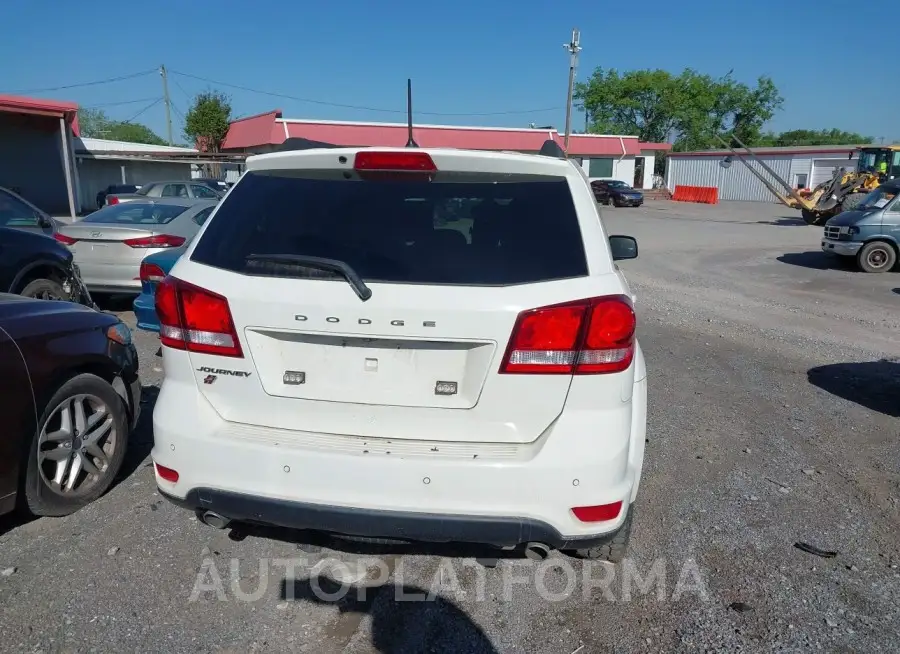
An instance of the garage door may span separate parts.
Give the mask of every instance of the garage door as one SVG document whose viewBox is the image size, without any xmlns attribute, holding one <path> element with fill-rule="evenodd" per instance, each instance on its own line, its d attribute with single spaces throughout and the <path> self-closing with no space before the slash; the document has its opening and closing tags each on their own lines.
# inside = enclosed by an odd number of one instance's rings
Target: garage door
<svg viewBox="0 0 900 654">
<path fill-rule="evenodd" d="M 833 176 L 835 168 L 845 167 L 848 170 L 854 170 L 856 165 L 856 160 L 848 160 L 845 158 L 838 158 L 834 159 L 828 159 L 814 160 L 813 165 L 812 180 L 811 187 L 813 188 L 823 182 L 830 180 Z"/>
</svg>

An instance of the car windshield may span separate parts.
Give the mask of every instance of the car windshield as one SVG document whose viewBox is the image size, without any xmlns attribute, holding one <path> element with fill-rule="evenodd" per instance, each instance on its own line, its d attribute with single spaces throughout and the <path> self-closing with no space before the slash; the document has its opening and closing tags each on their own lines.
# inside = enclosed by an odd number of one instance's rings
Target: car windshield
<svg viewBox="0 0 900 654">
<path fill-rule="evenodd" d="M 151 189 L 156 185 L 153 184 L 145 184 L 136 191 L 135 192 L 136 194 L 145 196 L 149 193 Z"/>
<path fill-rule="evenodd" d="M 588 270 L 577 216 L 568 182 L 564 177 L 439 172 L 431 182 L 397 180 L 381 181 L 345 180 L 338 171 L 280 171 L 248 172 L 215 213 L 191 256 L 193 261 L 244 274 L 271 276 L 337 278 L 338 274 L 302 264 L 301 257 L 317 257 L 347 263 L 364 281 L 469 285 L 508 285 L 584 276 Z"/>
<path fill-rule="evenodd" d="M 627 184 L 621 181 L 617 180 L 612 180 L 607 182 L 608 186 L 612 188 L 630 188 Z"/>
<path fill-rule="evenodd" d="M 871 210 L 884 208 L 895 198 L 898 192 L 897 188 L 886 189 L 882 187 L 875 190 L 870 193 L 864 198 L 863 202 L 858 205 L 857 210 Z"/>
<path fill-rule="evenodd" d="M 153 224 L 159 225 L 168 223 L 176 217 L 186 211 L 188 207 L 182 205 L 162 204 L 135 201 L 106 207 L 88 215 L 80 221 L 81 223 L 96 224 L 142 225 Z"/>
</svg>

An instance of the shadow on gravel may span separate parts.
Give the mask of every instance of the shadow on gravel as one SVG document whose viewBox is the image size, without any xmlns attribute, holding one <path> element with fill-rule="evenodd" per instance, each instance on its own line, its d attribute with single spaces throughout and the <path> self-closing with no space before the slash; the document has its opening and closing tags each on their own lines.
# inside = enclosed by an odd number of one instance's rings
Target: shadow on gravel
<svg viewBox="0 0 900 654">
<path fill-rule="evenodd" d="M 808 226 L 807 223 L 800 218 L 794 217 L 781 217 L 767 221 L 757 221 L 757 224 L 761 224 L 779 226 Z"/>
<path fill-rule="evenodd" d="M 0 516 L 0 537 L 8 532 L 31 522 L 37 518 L 22 511 L 14 511 L 14 512 Z"/>
<path fill-rule="evenodd" d="M 101 293 L 91 293 L 92 298 L 101 310 L 108 311 L 116 313 L 132 311 L 134 301 L 137 295 L 117 295 Z"/>
<path fill-rule="evenodd" d="M 307 579 L 282 581 L 281 599 L 336 606 L 341 615 L 354 614 L 358 616 L 342 635 L 349 639 L 364 616 L 372 615 L 372 646 L 379 652 L 388 653 L 417 652 L 465 652 L 475 654 L 495 654 L 497 650 L 482 630 L 455 604 L 437 595 L 430 595 L 428 590 L 412 586 L 390 584 L 370 587 L 342 584 L 322 575 Z"/>
<path fill-rule="evenodd" d="M 786 253 L 778 257 L 777 260 L 783 263 L 811 269 L 822 270 L 851 270 L 856 269 L 848 264 L 852 263 L 852 257 L 846 262 L 843 257 L 827 254 L 823 252 L 809 251 L 811 252 L 793 253 Z"/>
<path fill-rule="evenodd" d="M 900 295 L 900 288 L 895 288 L 894 290 L 893 288 L 893 293 Z"/>
<path fill-rule="evenodd" d="M 159 391 L 158 386 L 142 385 L 141 412 L 138 424 L 130 436 L 127 451 L 120 471 L 113 486 L 130 477 L 140 466 L 149 455 L 153 445 L 152 420 L 152 414 Z"/>
<path fill-rule="evenodd" d="M 810 383 L 832 394 L 877 412 L 894 417 L 900 417 L 900 360 L 882 360 L 862 363 L 846 363 L 827 365 L 810 369 L 807 374 Z"/>
<path fill-rule="evenodd" d="M 247 536 L 276 540 L 294 545 L 299 549 L 308 553 L 317 553 L 323 548 L 352 555 L 380 557 L 411 555 L 434 556 L 445 558 L 466 559 L 473 558 L 486 561 L 505 559 L 522 559 L 526 556 L 522 548 L 510 550 L 460 543 L 437 544 L 425 543 L 409 543 L 384 539 L 370 539 L 345 536 L 334 536 L 324 533 L 245 523 L 234 524 L 229 537 L 234 540 L 242 540 Z"/>
</svg>

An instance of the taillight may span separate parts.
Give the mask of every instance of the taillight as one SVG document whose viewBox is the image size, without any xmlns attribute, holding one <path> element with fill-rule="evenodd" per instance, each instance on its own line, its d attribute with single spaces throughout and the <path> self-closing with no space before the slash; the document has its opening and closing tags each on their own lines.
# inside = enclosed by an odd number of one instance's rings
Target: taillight
<svg viewBox="0 0 900 654">
<path fill-rule="evenodd" d="M 222 356 L 242 358 L 242 350 L 239 342 L 227 299 L 220 295 L 167 275 L 158 286 L 155 295 L 155 310 L 160 323 L 160 340 L 162 345 L 177 349 Z"/>
<path fill-rule="evenodd" d="M 165 278 L 166 274 L 158 265 L 142 262 L 140 266 L 140 273 L 139 278 L 141 282 L 158 283 L 160 282 Z"/>
<path fill-rule="evenodd" d="M 122 241 L 131 248 L 167 248 L 178 247 L 184 244 L 186 240 L 184 237 L 169 235 L 153 235 L 155 236 L 130 239 Z"/>
<path fill-rule="evenodd" d="M 53 234 L 54 239 L 63 244 L 68 246 L 76 243 L 78 240 L 57 232 Z"/>
<path fill-rule="evenodd" d="M 115 205 L 119 203 L 120 202 L 118 198 L 119 197 L 114 196 L 107 196 L 106 200 L 106 204 L 109 205 Z"/>
<path fill-rule="evenodd" d="M 633 360 L 636 319 L 631 301 L 626 295 L 617 295 L 594 298 L 524 311 L 517 318 L 499 373 L 542 374 L 598 374 L 620 372 L 627 369 Z"/>
</svg>

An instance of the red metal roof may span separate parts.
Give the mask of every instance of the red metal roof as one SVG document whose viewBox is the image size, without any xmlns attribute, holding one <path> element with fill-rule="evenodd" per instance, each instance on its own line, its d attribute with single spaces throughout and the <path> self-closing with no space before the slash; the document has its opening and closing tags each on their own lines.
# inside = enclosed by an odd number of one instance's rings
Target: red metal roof
<svg viewBox="0 0 900 654">
<path fill-rule="evenodd" d="M 283 126 L 275 119 L 280 119 L 282 115 L 281 110 L 276 109 L 268 112 L 238 119 L 230 123 L 228 132 L 222 144 L 222 149 L 241 149 L 255 147 L 262 145 L 272 144 L 276 145 L 282 143 L 286 137 Z"/>
<path fill-rule="evenodd" d="M 407 125 L 398 123 L 372 123 L 282 119 L 280 111 L 276 110 L 232 122 L 222 149 L 240 149 L 257 147 L 263 145 L 280 145 L 287 137 L 297 137 L 344 146 L 392 146 L 401 147 L 407 143 Z M 414 125 L 414 136 L 419 146 L 488 150 L 539 151 L 544 142 L 551 137 L 562 145 L 563 137 L 554 130 Z M 640 155 L 642 149 L 671 149 L 669 144 L 644 144 L 632 136 L 587 135 L 570 135 L 569 154 L 573 156 L 605 156 Z"/>
<path fill-rule="evenodd" d="M 64 118 L 71 124 L 74 135 L 79 136 L 77 117 L 78 103 L 11 95 L 0 95 L 0 112 L 5 113 L 25 114 L 59 118 Z"/>
</svg>

